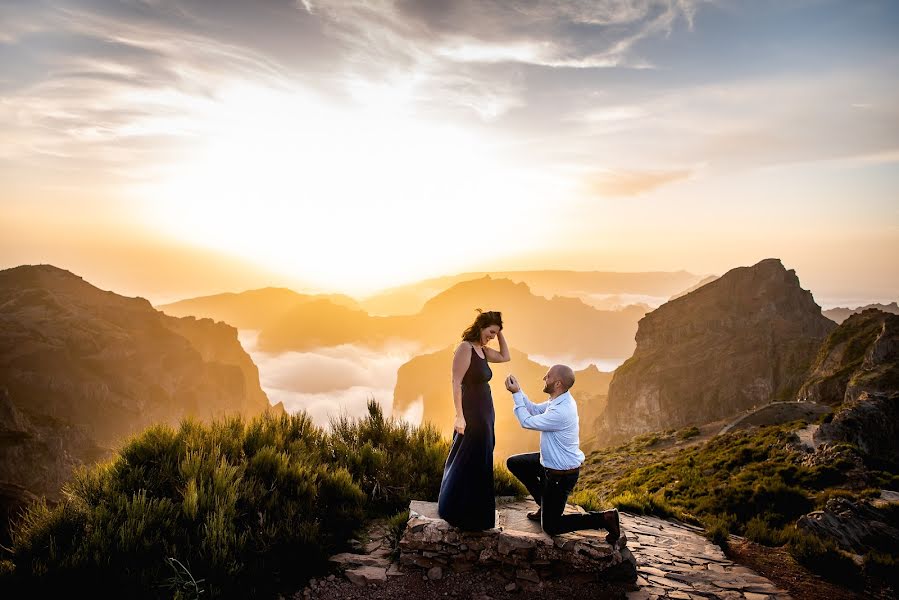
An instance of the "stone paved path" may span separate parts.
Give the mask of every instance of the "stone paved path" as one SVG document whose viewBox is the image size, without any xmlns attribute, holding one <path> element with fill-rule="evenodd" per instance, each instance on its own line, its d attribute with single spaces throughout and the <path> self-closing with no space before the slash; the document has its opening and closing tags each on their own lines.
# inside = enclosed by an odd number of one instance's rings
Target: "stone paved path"
<svg viewBox="0 0 899 600">
<path fill-rule="evenodd" d="M 789 600 L 790 596 L 767 579 L 748 568 L 734 563 L 725 556 L 722 550 L 703 537 L 701 528 L 653 517 L 634 515 L 622 512 L 620 518 L 625 542 L 637 563 L 637 580 L 627 595 L 628 600 L 689 600 L 710 599 L 733 600 Z M 359 585 L 383 584 L 393 577 L 404 577 L 408 572 L 391 562 L 390 550 L 384 538 L 386 531 L 382 529 L 372 533 L 372 541 L 358 554 L 345 554 L 334 556 L 331 560 L 346 567 L 346 577 Z M 530 500 L 505 504 L 498 527 L 504 530 L 539 532 L 537 524 L 522 517 L 527 511 L 536 510 L 536 504 Z M 605 532 L 580 532 L 587 536 L 601 536 Z M 567 511 L 580 512 L 581 507 L 567 506 Z"/>
<path fill-rule="evenodd" d="M 628 536 L 627 544 L 636 559 L 638 571 L 637 590 L 628 593 L 628 600 L 655 600 L 665 598 L 681 600 L 712 598 L 727 600 L 788 600 L 790 596 L 775 586 L 771 581 L 740 565 L 735 564 L 724 555 L 721 549 L 702 536 L 702 529 L 657 518 L 620 513 L 622 532 Z"/>
</svg>

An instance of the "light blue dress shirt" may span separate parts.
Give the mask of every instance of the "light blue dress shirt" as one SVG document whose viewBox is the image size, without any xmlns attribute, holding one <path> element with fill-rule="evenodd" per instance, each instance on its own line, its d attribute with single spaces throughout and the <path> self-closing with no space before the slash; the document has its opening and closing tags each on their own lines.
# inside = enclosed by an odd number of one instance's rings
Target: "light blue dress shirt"
<svg viewBox="0 0 899 600">
<path fill-rule="evenodd" d="M 541 464 L 545 467 L 562 470 L 578 467 L 583 463 L 585 456 L 579 447 L 579 419 L 576 402 L 568 391 L 555 398 L 539 404 L 531 402 L 522 391 L 513 393 L 514 413 L 523 428 L 540 431 Z"/>
</svg>

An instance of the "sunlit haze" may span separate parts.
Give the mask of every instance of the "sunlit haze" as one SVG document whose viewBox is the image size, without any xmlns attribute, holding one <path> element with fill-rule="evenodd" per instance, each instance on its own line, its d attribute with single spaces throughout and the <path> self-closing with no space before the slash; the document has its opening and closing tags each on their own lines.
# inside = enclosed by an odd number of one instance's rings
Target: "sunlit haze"
<svg viewBox="0 0 899 600">
<path fill-rule="evenodd" d="M 899 293 L 899 69 L 899 6 L 890 1 L 666 1 L 533 3 L 453 2 L 238 2 L 5 1 L 0 8 L 0 267 L 51 262 L 106 288 L 159 300 L 272 285 L 364 295 L 385 287 L 466 271 L 557 269 L 624 271 L 687 270 L 698 275 L 716 274 L 769 257 L 781 258 L 823 305 L 895 300 Z"/>
</svg>

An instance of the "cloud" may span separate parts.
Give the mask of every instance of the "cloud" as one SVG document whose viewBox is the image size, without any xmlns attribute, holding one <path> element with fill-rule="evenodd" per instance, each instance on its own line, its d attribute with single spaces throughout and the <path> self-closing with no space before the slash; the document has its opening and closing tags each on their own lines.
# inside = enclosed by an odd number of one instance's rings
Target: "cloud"
<svg viewBox="0 0 899 600">
<path fill-rule="evenodd" d="M 587 177 L 586 185 L 591 192 L 605 196 L 635 196 L 655 189 L 665 185 L 686 179 L 693 175 L 694 169 L 676 169 L 672 170 L 642 171 L 623 171 L 619 170 L 609 171 L 593 174 Z"/>
<path fill-rule="evenodd" d="M 256 349 L 257 331 L 240 330 L 239 335 L 240 341 L 259 368 L 261 386 L 273 403 L 282 401 L 289 412 L 307 411 L 318 425 L 327 425 L 330 418 L 345 413 L 356 418 L 366 413 L 367 400 L 373 398 L 380 403 L 388 415 L 392 414 L 393 394 L 399 367 L 413 357 L 419 349 L 413 344 L 397 344 L 383 348 L 371 348 L 350 344 L 321 348 L 307 352 L 264 353 Z M 398 416 L 411 421 L 415 416 L 414 412 Z"/>
</svg>

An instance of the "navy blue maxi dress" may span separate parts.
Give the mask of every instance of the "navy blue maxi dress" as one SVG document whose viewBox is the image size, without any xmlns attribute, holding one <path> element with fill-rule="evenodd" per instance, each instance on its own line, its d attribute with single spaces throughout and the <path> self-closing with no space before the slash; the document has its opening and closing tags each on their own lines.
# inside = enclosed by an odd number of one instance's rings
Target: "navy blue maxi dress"
<svg viewBox="0 0 899 600">
<path fill-rule="evenodd" d="M 483 530 L 495 527 L 495 504 L 493 470 L 493 454 L 495 443 L 495 414 L 489 382 L 492 372 L 485 358 L 481 358 L 472 347 L 471 363 L 461 382 L 461 400 L 466 426 L 464 434 L 454 433 L 451 447 L 445 465 L 438 501 L 438 513 L 442 519 L 461 529 L 470 530 Z"/>
</svg>

